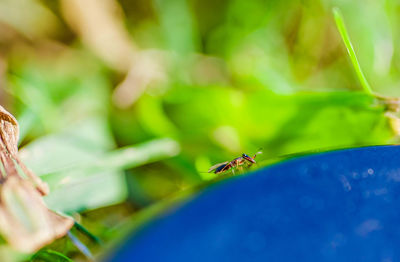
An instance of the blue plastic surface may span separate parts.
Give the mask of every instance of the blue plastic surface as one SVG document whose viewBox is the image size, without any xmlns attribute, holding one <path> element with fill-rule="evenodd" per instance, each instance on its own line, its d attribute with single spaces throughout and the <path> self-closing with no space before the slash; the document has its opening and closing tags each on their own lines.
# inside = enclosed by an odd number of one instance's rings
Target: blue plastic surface
<svg viewBox="0 0 400 262">
<path fill-rule="evenodd" d="M 335 151 L 293 159 L 249 174 L 224 181 L 208 188 L 180 208 L 159 218 L 128 239 L 113 256 L 112 261 L 285 261 L 400 261 L 400 146 L 378 146 Z"/>
</svg>

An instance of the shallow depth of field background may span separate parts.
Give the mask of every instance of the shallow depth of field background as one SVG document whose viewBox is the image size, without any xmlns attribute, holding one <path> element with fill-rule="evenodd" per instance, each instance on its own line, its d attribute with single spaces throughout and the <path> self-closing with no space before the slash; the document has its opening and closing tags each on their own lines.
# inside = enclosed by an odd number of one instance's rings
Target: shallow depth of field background
<svg viewBox="0 0 400 262">
<path fill-rule="evenodd" d="M 45 200 L 51 208 L 72 215 L 106 244 L 116 241 L 140 220 L 152 218 L 141 215 L 152 205 L 214 178 L 214 174 L 205 173 L 212 164 L 232 159 L 242 153 L 252 154 L 263 147 L 260 161 L 302 152 L 348 147 L 396 143 L 395 133 L 381 106 L 373 103 L 372 97 L 363 93 L 334 22 L 331 10 L 335 5 L 342 10 L 354 47 L 366 76 L 375 92 L 387 96 L 400 96 L 400 2 L 395 0 L 377 1 L 336 1 L 188 0 L 100 0 L 0 0 L 0 104 L 15 115 L 21 126 L 21 155 L 26 163 L 51 186 L 51 193 Z M 67 239 L 61 239 L 46 248 L 76 259 L 84 259 Z M 82 239 L 96 255 L 104 250 L 87 240 Z M 0 253 L 9 255 L 9 249 L 2 244 Z"/>
</svg>

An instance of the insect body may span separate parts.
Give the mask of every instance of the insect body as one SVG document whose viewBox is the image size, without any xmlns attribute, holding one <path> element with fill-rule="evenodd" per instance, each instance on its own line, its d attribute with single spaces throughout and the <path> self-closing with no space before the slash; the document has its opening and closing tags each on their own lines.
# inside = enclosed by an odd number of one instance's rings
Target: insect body
<svg viewBox="0 0 400 262">
<path fill-rule="evenodd" d="M 240 167 L 247 163 L 248 165 L 249 166 L 257 162 L 254 160 L 257 154 L 261 152 L 257 152 L 253 157 L 251 157 L 246 154 L 242 154 L 242 156 L 234 159 L 232 161 L 228 161 L 221 163 L 219 163 L 209 168 L 208 173 L 213 172 L 216 174 L 221 173 L 236 167 Z"/>
</svg>

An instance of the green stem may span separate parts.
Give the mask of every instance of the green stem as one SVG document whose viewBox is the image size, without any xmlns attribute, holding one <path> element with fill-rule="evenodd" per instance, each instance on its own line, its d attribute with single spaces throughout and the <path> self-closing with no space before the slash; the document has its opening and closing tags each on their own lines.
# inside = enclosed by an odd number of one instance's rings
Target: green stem
<svg viewBox="0 0 400 262">
<path fill-rule="evenodd" d="M 333 7 L 333 12 L 337 27 L 339 31 L 347 50 L 358 78 L 365 92 L 369 94 L 373 94 L 373 92 L 367 80 L 364 75 L 357 58 L 353 47 L 348 34 L 347 30 L 345 26 L 343 17 L 339 9 L 340 8 L 335 7 L 334 9 Z"/>
<path fill-rule="evenodd" d="M 93 241 L 98 244 L 102 244 L 102 241 L 88 230 L 85 227 L 79 223 L 75 221 L 74 220 L 74 225 L 77 230 L 84 234 L 88 237 Z"/>
</svg>

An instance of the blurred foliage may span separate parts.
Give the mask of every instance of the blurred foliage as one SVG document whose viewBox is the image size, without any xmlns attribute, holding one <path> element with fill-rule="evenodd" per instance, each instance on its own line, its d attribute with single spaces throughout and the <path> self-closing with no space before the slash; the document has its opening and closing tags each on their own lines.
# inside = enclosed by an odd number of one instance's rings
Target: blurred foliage
<svg viewBox="0 0 400 262">
<path fill-rule="evenodd" d="M 93 233 L 108 243 L 116 238 L 113 232 L 123 224 L 130 224 L 142 209 L 173 194 L 216 177 L 206 172 L 211 164 L 232 159 L 243 152 L 253 154 L 259 148 L 264 148 L 260 160 L 307 151 L 393 143 L 398 141 L 390 119 L 385 116 L 385 108 L 371 95 L 363 92 L 335 25 L 331 10 L 335 5 L 341 9 L 360 64 L 374 91 L 384 95 L 399 96 L 400 52 L 394 48 L 400 40 L 400 4 L 397 0 L 371 1 L 227 0 L 222 1 L 176 0 L 169 1 L 119 0 L 59 0 L 0 0 L 0 103 L 15 115 L 21 126 L 21 158 L 50 185 L 51 193 L 45 200 L 52 209 L 72 215 Z M 32 261 L 66 261 L 70 258 L 85 259 L 64 238 L 32 256 Z M 96 248 L 88 239 L 87 244 L 98 252 L 102 248 Z"/>
</svg>

